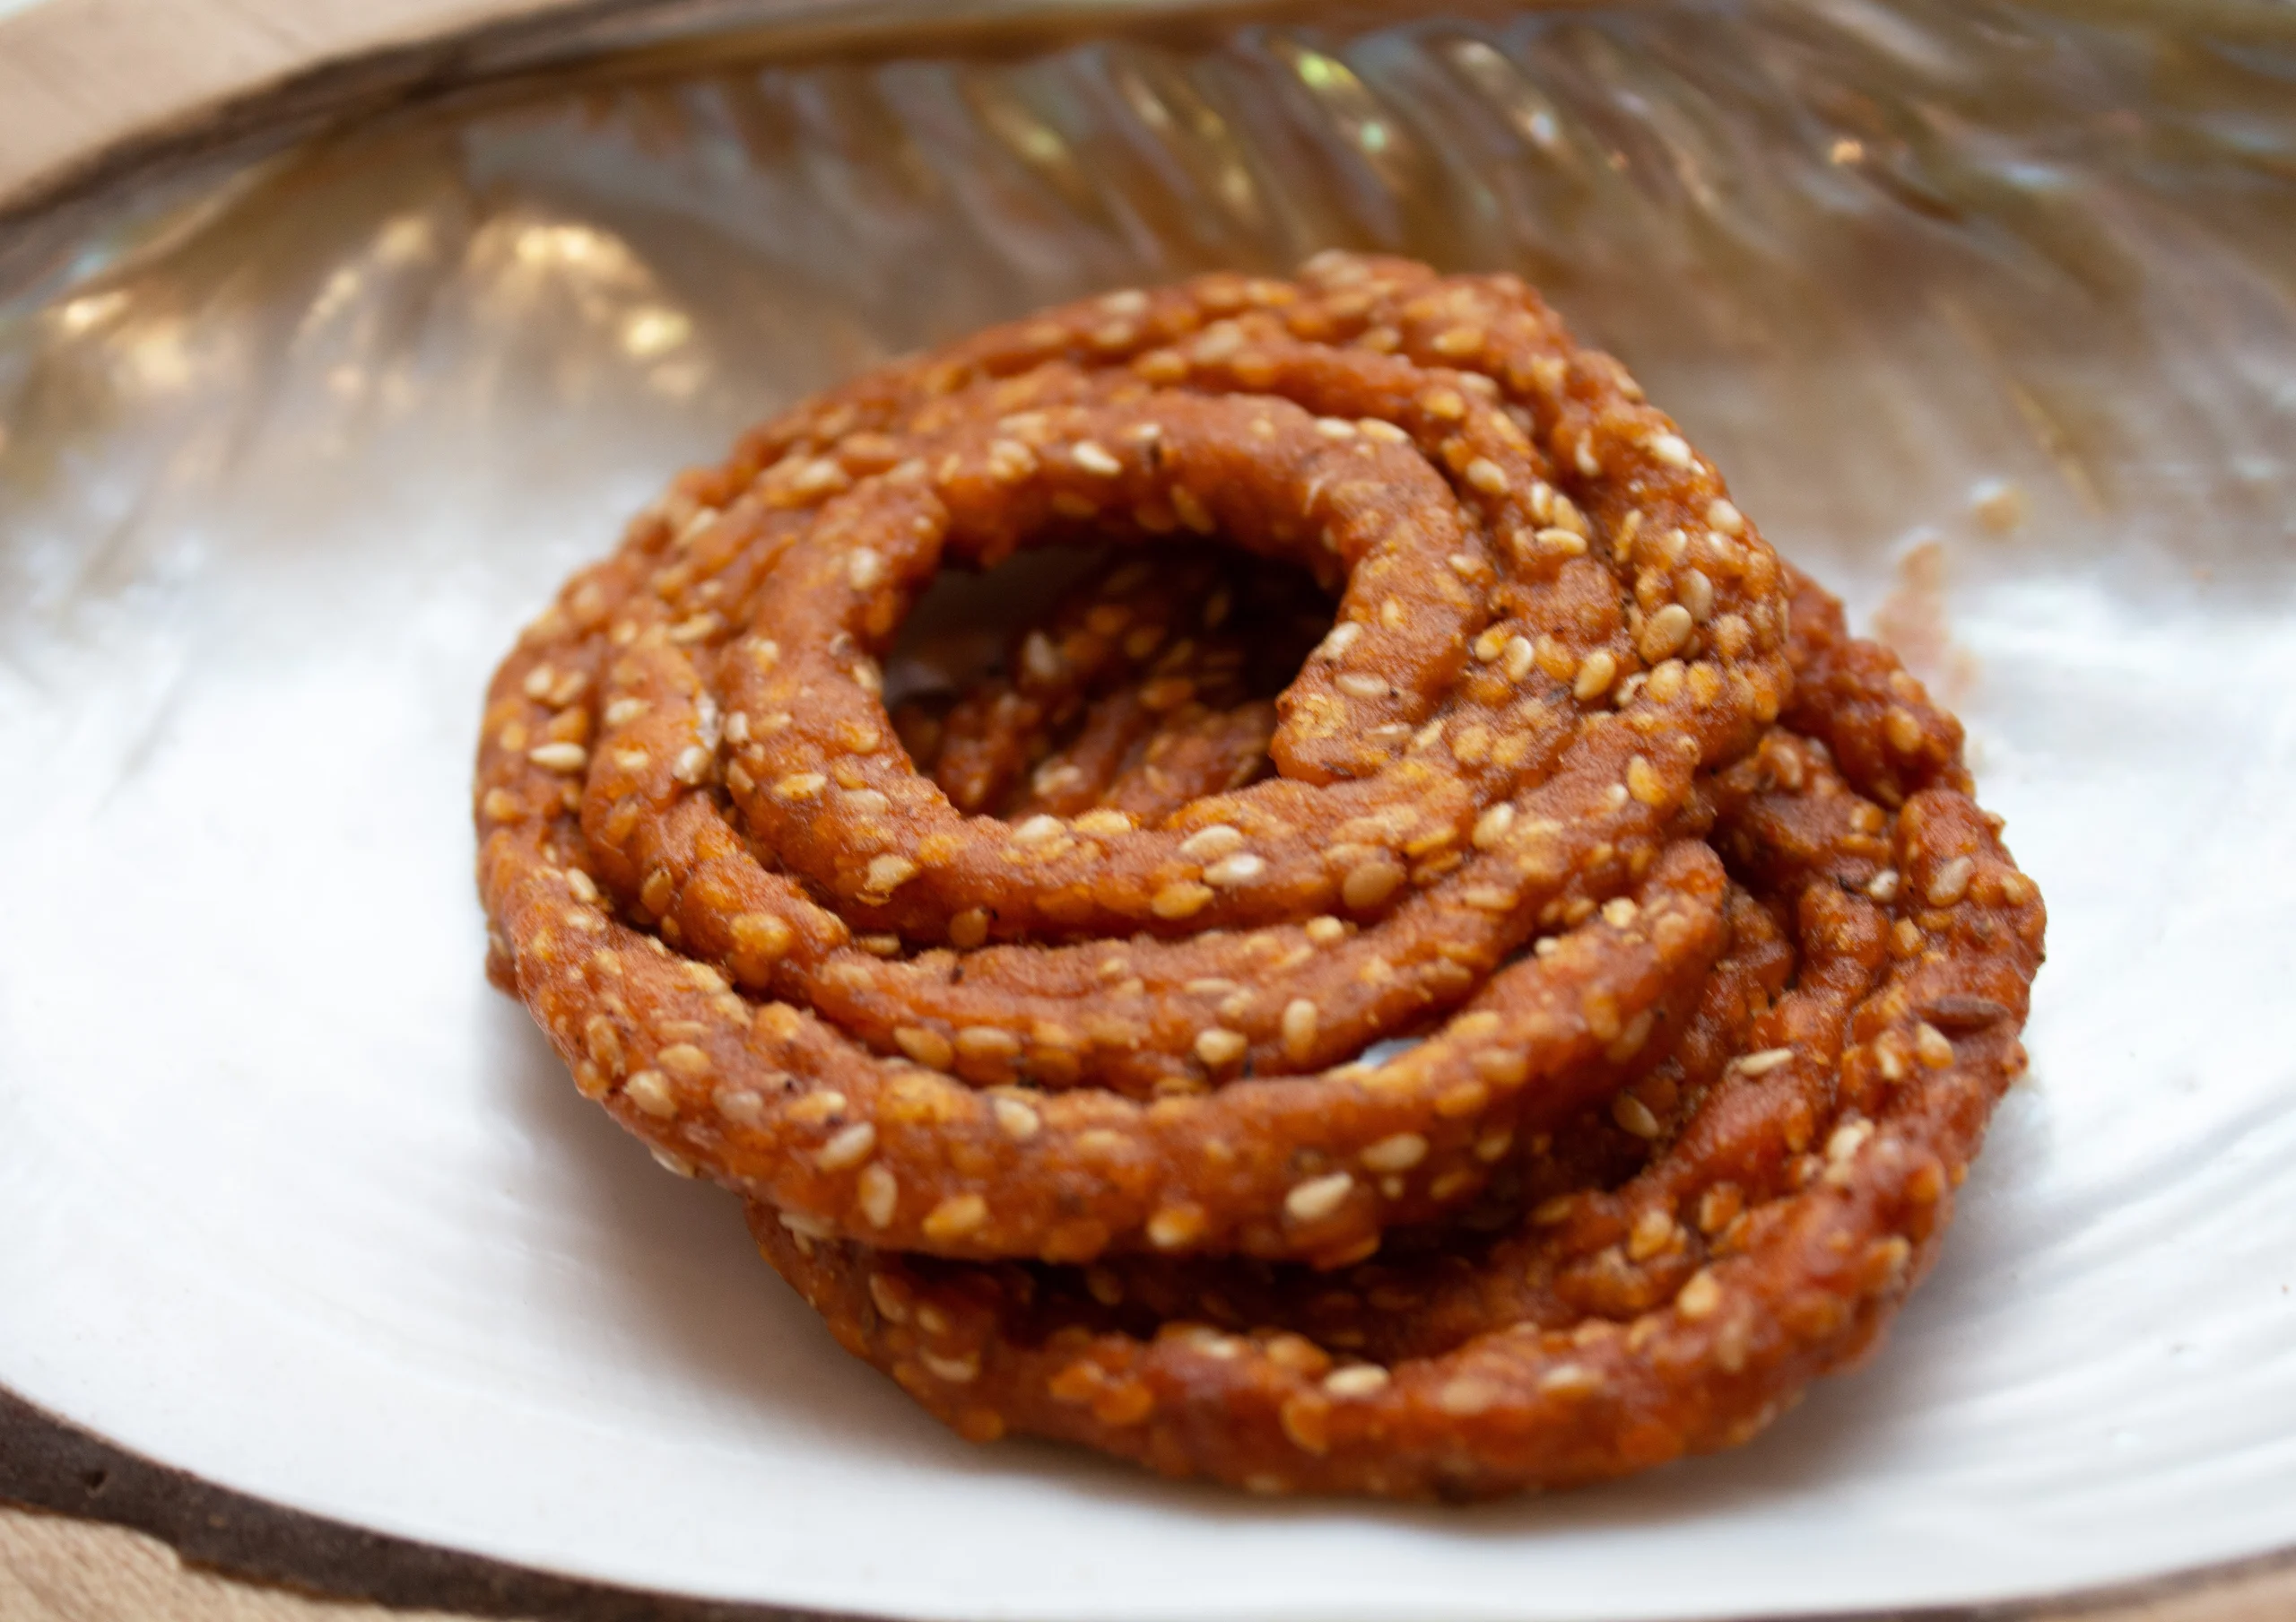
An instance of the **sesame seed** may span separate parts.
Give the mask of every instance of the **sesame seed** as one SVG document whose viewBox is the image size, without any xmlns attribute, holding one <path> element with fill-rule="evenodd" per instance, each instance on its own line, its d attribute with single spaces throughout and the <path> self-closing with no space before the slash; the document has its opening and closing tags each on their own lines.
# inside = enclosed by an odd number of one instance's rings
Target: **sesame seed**
<svg viewBox="0 0 2296 1622">
<path fill-rule="evenodd" d="M 663 1047 L 656 1058 L 662 1068 L 684 1079 L 694 1080 L 707 1076 L 712 1070 L 712 1063 L 707 1052 L 691 1043 L 680 1042 Z"/>
<path fill-rule="evenodd" d="M 547 770 L 563 773 L 570 773 L 580 771 L 587 763 L 587 751 L 580 745 L 570 742 L 553 742 L 538 746 L 528 751 L 527 757 L 532 763 Z"/>
<path fill-rule="evenodd" d="M 1932 876 L 1926 893 L 1931 906 L 1943 907 L 1957 903 L 1966 895 L 1976 867 L 1970 858 L 1963 856 L 1954 858 L 1939 868 Z"/>
<path fill-rule="evenodd" d="M 1573 685 L 1573 696 L 1582 702 L 1591 701 L 1609 690 L 1617 672 L 1617 658 L 1607 650 L 1597 650 L 1586 657 L 1579 664 Z"/>
<path fill-rule="evenodd" d="M 1203 877 L 1206 884 L 1219 887 L 1231 887 L 1246 883 L 1265 872 L 1267 865 L 1264 859 L 1255 854 L 1244 852 L 1225 858 L 1205 868 Z"/>
<path fill-rule="evenodd" d="M 716 1090 L 711 1102 L 718 1113 L 737 1125 L 755 1128 L 765 1120 L 765 1099 L 755 1091 L 727 1085 Z"/>
<path fill-rule="evenodd" d="M 1074 447 L 1070 454 L 1075 465 L 1085 471 L 1102 477 L 1113 477 L 1122 474 L 1123 467 L 1118 458 L 1094 440 L 1081 440 Z"/>
<path fill-rule="evenodd" d="M 1203 1209 L 1194 1205 L 1161 1208 L 1147 1220 L 1146 1232 L 1151 1243 L 1160 1249 L 1171 1250 L 1189 1244 L 1202 1231 L 1205 1224 Z"/>
<path fill-rule="evenodd" d="M 1714 603 L 1714 589 L 1711 580 L 1701 571 L 1693 569 L 1685 572 L 1678 587 L 1679 599 L 1696 622 L 1702 624 L 1710 616 Z"/>
<path fill-rule="evenodd" d="M 1894 902 L 1900 891 L 1900 878 L 1896 869 L 1884 869 L 1866 884 L 1866 894 L 1875 902 L 1886 904 Z"/>
<path fill-rule="evenodd" d="M 1199 1059 L 1209 1068 L 1222 1068 L 1240 1058 L 1248 1047 L 1248 1040 L 1239 1033 L 1219 1027 L 1212 1027 L 1201 1032 L 1195 1040 L 1194 1050 Z"/>
<path fill-rule="evenodd" d="M 711 751 L 699 745 L 692 745 L 683 750 L 674 763 L 672 774 L 674 780 L 689 786 L 700 785 L 708 776 L 715 757 Z"/>
<path fill-rule="evenodd" d="M 1058 817 L 1048 815 L 1039 814 L 1028 818 L 1012 830 L 1011 838 L 1014 843 L 1025 847 L 1040 845 L 1066 833 L 1065 824 Z"/>
<path fill-rule="evenodd" d="M 1194 915 L 1213 899 L 1213 892 L 1205 885 L 1181 880 L 1163 885 L 1151 899 L 1151 910 L 1157 917 L 1170 920 L 1183 919 Z"/>
<path fill-rule="evenodd" d="M 1669 804 L 1673 797 L 1668 784 L 1644 756 L 1637 755 L 1629 762 L 1625 780 L 1628 790 L 1637 801 L 1655 807 Z"/>
<path fill-rule="evenodd" d="M 1354 1186 L 1352 1177 L 1345 1173 L 1334 1173 L 1296 1184 L 1287 1194 L 1284 1204 L 1287 1214 L 1294 1220 L 1304 1223 L 1318 1221 L 1334 1214 L 1341 1208 Z"/>
<path fill-rule="evenodd" d="M 1184 857 L 1199 861 L 1218 859 L 1239 850 L 1245 842 L 1245 836 L 1231 825 L 1215 824 L 1199 830 L 1180 843 L 1178 852 Z"/>
<path fill-rule="evenodd" d="M 1486 495 L 1495 497 L 1505 494 L 1509 487 L 1509 482 L 1505 473 L 1496 463 L 1486 458 L 1478 457 L 1470 461 L 1464 472 L 1465 480 L 1474 489 Z"/>
<path fill-rule="evenodd" d="M 1344 419 L 1331 417 L 1320 417 L 1316 420 L 1315 426 L 1317 432 L 1325 437 L 1335 440 L 1347 440 L 1354 438 L 1358 432 L 1354 423 Z"/>
<path fill-rule="evenodd" d="M 792 491 L 802 495 L 821 494 L 841 488 L 849 482 L 843 469 L 836 461 L 827 458 L 815 458 L 806 463 L 789 482 Z"/>
<path fill-rule="evenodd" d="M 1281 1017 L 1281 1033 L 1287 1055 L 1296 1060 L 1304 1060 L 1312 1049 L 1318 1032 L 1320 1010 L 1313 1000 L 1302 998 L 1293 999 L 1287 1004 Z"/>
<path fill-rule="evenodd" d="M 1909 711 L 1901 706 L 1892 705 L 1885 711 L 1883 726 L 1884 736 L 1891 747 L 1900 754 L 1913 754 L 1920 749 L 1924 736 L 1919 721 Z"/>
<path fill-rule="evenodd" d="M 1686 467 L 1692 465 L 1692 458 L 1690 447 L 1681 436 L 1667 432 L 1649 436 L 1646 442 L 1648 449 L 1657 460 L 1671 467 Z"/>
<path fill-rule="evenodd" d="M 926 1349 L 919 1349 L 918 1359 L 929 1372 L 943 1382 L 959 1384 L 971 1382 L 979 1373 L 979 1360 L 978 1352 L 968 1352 L 959 1356 L 945 1356 Z"/>
<path fill-rule="evenodd" d="M 927 1214 L 921 1225 L 925 1236 L 936 1243 L 946 1243 L 961 1239 L 977 1231 L 986 1223 L 987 1216 L 987 1201 L 978 1194 L 970 1192 L 944 1198 Z"/>
<path fill-rule="evenodd" d="M 1612 1117 L 1620 1127 L 1635 1136 L 1646 1139 L 1656 1139 L 1663 1130 L 1662 1124 L 1646 1103 L 1630 1094 L 1620 1094 L 1613 1103 Z"/>
<path fill-rule="evenodd" d="M 1355 698 L 1370 700 L 1387 697 L 1390 691 L 1389 684 L 1380 676 L 1361 673 L 1351 672 L 1343 674 L 1335 678 L 1335 685 L 1343 692 Z"/>
<path fill-rule="evenodd" d="M 1377 907 L 1389 898 L 1405 881 L 1406 875 L 1403 867 L 1390 859 L 1379 858 L 1358 865 L 1348 872 L 1342 884 L 1342 897 L 1347 906 L 1359 911 Z"/>
<path fill-rule="evenodd" d="M 769 960 L 777 960 L 787 953 L 795 939 L 794 930 L 786 921 L 775 915 L 761 912 L 736 915 L 728 924 L 738 951 Z"/>
<path fill-rule="evenodd" d="M 1693 620 L 1691 611 L 1678 603 L 1669 603 L 1649 616 L 1644 623 L 1638 642 L 1639 649 L 1648 661 L 1654 662 L 1672 656 L 1680 650 L 1693 631 Z"/>
<path fill-rule="evenodd" d="M 677 1101 L 665 1077 L 658 1071 L 649 1068 L 636 1072 L 624 1082 L 622 1089 L 625 1097 L 643 1112 L 658 1117 L 670 1117 L 677 1112 Z"/>
<path fill-rule="evenodd" d="M 1309 920 L 1303 929 L 1309 941 L 1318 945 L 1331 945 L 1344 937 L 1346 933 L 1346 926 L 1341 920 L 1328 915 L 1320 915 Z"/>
<path fill-rule="evenodd" d="M 915 862 L 898 855 L 888 854 L 876 857 L 868 864 L 865 874 L 865 889 L 871 894 L 886 894 L 916 876 L 919 869 Z"/>
<path fill-rule="evenodd" d="M 1791 1061 L 1796 1054 L 1792 1047 L 1774 1047 L 1745 1055 L 1737 1060 L 1735 1068 L 1744 1076 L 1756 1077 L 1766 1074 Z"/>
<path fill-rule="evenodd" d="M 1016 1057 L 1022 1047 L 1019 1038 L 1009 1032 L 992 1025 L 974 1025 L 961 1027 L 955 1036 L 954 1048 L 959 1057 L 978 1061 L 1001 1061 Z"/>
<path fill-rule="evenodd" d="M 1535 655 L 1535 646 L 1528 638 L 1518 634 L 1509 638 L 1504 647 L 1500 667 L 1509 681 L 1519 683 L 1526 676 L 1534 665 Z"/>
<path fill-rule="evenodd" d="M 991 1112 L 1000 1130 L 1007 1137 L 1016 1141 L 1027 1140 L 1039 1129 L 1041 1122 L 1038 1112 L 1025 1103 L 1012 1097 L 997 1097 L 991 1102 Z"/>
<path fill-rule="evenodd" d="M 1539 1383 L 1541 1391 L 1561 1396 L 1578 1396 L 1590 1394 L 1602 1387 L 1603 1380 L 1599 1373 L 1579 1364 L 1566 1363 L 1555 1365 L 1542 1376 Z"/>
<path fill-rule="evenodd" d="M 1378 1365 L 1365 1364 L 1334 1370 L 1322 1382 L 1322 1388 L 1328 1395 L 1343 1398 L 1356 1398 L 1368 1396 L 1387 1387 L 1392 1379 L 1388 1370 Z"/>
<path fill-rule="evenodd" d="M 1462 325 L 1445 330 L 1433 339 L 1431 345 L 1436 353 L 1450 359 L 1464 358 L 1477 353 L 1484 344 L 1485 334 L 1481 327 L 1470 325 Z"/>
<path fill-rule="evenodd" d="M 913 1061 L 936 1070 L 947 1070 L 953 1062 L 954 1050 L 947 1038 L 926 1027 L 905 1025 L 896 1027 L 892 1033 L 896 1045 Z"/>
<path fill-rule="evenodd" d="M 1490 807 L 1482 813 L 1474 824 L 1471 836 L 1472 844 L 1478 850 L 1489 850 L 1500 842 L 1517 820 L 1517 811 L 1511 804 L 1502 802 Z"/>
<path fill-rule="evenodd" d="M 867 1158 L 874 1152 L 876 1142 L 876 1129 L 871 1122 L 863 1121 L 849 1126 L 834 1134 L 814 1155 L 814 1164 L 822 1172 L 834 1172 L 854 1165 Z"/>
<path fill-rule="evenodd" d="M 778 798 L 791 801 L 799 801 L 810 798 L 820 793 L 827 782 L 826 776 L 818 772 L 798 772 L 787 775 L 774 785 L 774 793 Z"/>
<path fill-rule="evenodd" d="M 1398 1173 L 1410 1170 L 1424 1159 L 1429 1147 L 1426 1138 L 1415 1132 L 1401 1132 L 1381 1138 L 1361 1151 L 1360 1159 L 1367 1168 L 1378 1173 Z"/>
<path fill-rule="evenodd" d="M 1917 1025 L 1915 1034 L 1916 1055 L 1926 1067 L 1940 1068 L 1952 1065 L 1955 1056 L 1952 1043 L 1937 1027 L 1925 1021 Z"/>
<path fill-rule="evenodd" d="M 1875 1129 L 1872 1121 L 1860 1120 L 1848 1122 L 1837 1128 L 1828 1139 L 1825 1150 L 1826 1158 L 1831 1162 L 1842 1163 L 1851 1159 L 1874 1135 Z"/>
<path fill-rule="evenodd" d="M 1335 661 L 1355 644 L 1364 633 L 1364 628 L 1360 622 L 1345 621 L 1335 624 L 1319 644 L 1318 652 Z"/>
</svg>

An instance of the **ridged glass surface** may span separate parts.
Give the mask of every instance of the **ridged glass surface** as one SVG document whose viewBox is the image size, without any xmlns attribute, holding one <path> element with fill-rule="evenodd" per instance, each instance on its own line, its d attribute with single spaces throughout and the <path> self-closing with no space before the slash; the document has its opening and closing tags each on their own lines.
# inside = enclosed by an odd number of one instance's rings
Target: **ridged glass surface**
<svg viewBox="0 0 2296 1622">
<path fill-rule="evenodd" d="M 732 60 L 701 39 L 568 81 L 494 88 L 291 153 L 87 240 L 79 276 L 0 311 L 0 1382 L 128 1444 L 260 1495 L 399 1532 L 616 1580 L 829 1609 L 944 1618 L 1732 1618 L 2050 1592 L 2296 1543 L 2296 1000 L 2287 990 L 2296 870 L 2296 15 L 2281 7 L 1810 0 L 1227 24 L 976 47 L 957 28 L 838 60 Z M 1030 1445 L 968 1449 L 843 1354 L 748 1251 L 730 1199 L 669 1178 L 578 1097 L 521 1013 L 483 985 L 466 781 L 483 678 L 526 615 L 681 463 L 712 458 L 739 425 L 874 360 L 1055 299 L 1224 265 L 1277 271 L 1333 243 L 1526 274 L 1680 418 L 1780 548 L 1837 587 L 1966 713 L 1982 791 L 2052 906 L 2027 1083 L 2005 1103 L 1942 1264 L 1870 1369 L 1833 1382 L 1751 1448 L 1609 1489 L 1459 1512 L 1242 1501 Z"/>
</svg>

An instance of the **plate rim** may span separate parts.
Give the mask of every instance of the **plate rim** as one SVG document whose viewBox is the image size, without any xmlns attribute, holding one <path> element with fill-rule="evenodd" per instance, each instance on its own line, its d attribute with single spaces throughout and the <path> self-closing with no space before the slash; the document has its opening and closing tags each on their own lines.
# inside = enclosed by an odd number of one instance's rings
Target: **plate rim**
<svg viewBox="0 0 2296 1622">
<path fill-rule="evenodd" d="M 145 49 L 123 49 L 111 0 L 44 0 L 0 19 L 0 103 L 22 109 L 0 134 L 0 234 L 35 223 L 71 226 L 127 180 L 233 156 L 437 92 L 478 54 L 544 65 L 552 31 L 682 10 L 675 0 L 144 0 Z M 166 1544 L 188 1564 L 243 1582 L 461 1618 L 548 1616 L 571 1622 L 901 1622 L 895 1614 L 821 1610 L 614 1584 L 370 1530 L 230 1488 L 124 1446 L 0 1384 L 0 1504 L 144 1532 Z M 2296 1542 L 2248 1556 L 2026 1599 L 1902 1609 L 1744 1614 L 1730 1622 L 2249 1622 L 2274 1600 L 2296 1614 Z M 760 24 L 841 12 L 865 31 L 889 25 L 888 8 L 862 0 L 748 0 L 749 19 Z M 1123 8 L 1098 0 L 1048 0 L 1039 16 L 1254 10 L 1251 0 L 1141 0 Z"/>
<path fill-rule="evenodd" d="M 0 1504 L 123 1528 L 159 1539 L 188 1565 L 240 1582 L 346 1600 L 442 1613 L 441 1622 L 546 1616 L 555 1622 L 913 1622 L 898 1613 L 826 1610 L 613 1583 L 364 1528 L 217 1484 L 120 1444 L 27 1400 L 0 1382 Z M 1920 1607 L 1737 1615 L 1728 1618 L 1682 1618 L 1680 1622 L 2253 1622 L 2273 1600 L 2296 1610 L 2296 1545 L 2141 1578 L 2022 1599 Z"/>
</svg>

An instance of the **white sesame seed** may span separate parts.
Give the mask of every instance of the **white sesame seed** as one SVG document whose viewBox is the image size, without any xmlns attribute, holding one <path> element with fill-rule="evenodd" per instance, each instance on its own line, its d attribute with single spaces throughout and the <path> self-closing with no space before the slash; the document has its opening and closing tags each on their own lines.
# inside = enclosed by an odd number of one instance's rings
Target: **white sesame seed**
<svg viewBox="0 0 2296 1622">
<path fill-rule="evenodd" d="M 1213 824 L 1197 831 L 1180 843 L 1178 853 L 1187 859 L 1200 861 L 1214 859 L 1236 852 L 1247 842 L 1240 831 L 1226 824 Z"/>
<path fill-rule="evenodd" d="M 1970 858 L 1964 856 L 1955 858 L 1942 865 L 1932 876 L 1926 893 L 1931 906 L 1943 907 L 1958 903 L 1966 894 L 1976 867 Z"/>
<path fill-rule="evenodd" d="M 1292 1218 L 1303 1223 L 1318 1221 L 1337 1212 L 1354 1186 L 1351 1174 L 1340 1172 L 1309 1180 L 1294 1186 L 1285 1197 L 1285 1210 Z"/>
<path fill-rule="evenodd" d="M 1638 644 L 1646 659 L 1653 662 L 1670 657 L 1679 650 L 1691 635 L 1694 624 L 1692 611 L 1678 603 L 1668 603 L 1646 620 Z"/>
<path fill-rule="evenodd" d="M 1120 475 L 1123 470 L 1121 462 L 1095 440 L 1080 440 L 1071 450 L 1071 458 L 1077 467 L 1098 476 L 1111 477 Z"/>
<path fill-rule="evenodd" d="M 1239 1033 L 1220 1027 L 1210 1027 L 1200 1033 L 1195 1040 L 1194 1049 L 1198 1058 L 1208 1067 L 1219 1069 L 1242 1057 L 1248 1046 L 1248 1040 Z"/>
<path fill-rule="evenodd" d="M 887 894 L 917 875 L 918 869 L 916 863 L 901 856 L 888 854 L 876 857 L 868 865 L 865 875 L 865 888 L 870 894 Z"/>
<path fill-rule="evenodd" d="M 1360 1159 L 1368 1169 L 1382 1173 L 1397 1173 L 1410 1170 L 1424 1159 L 1429 1147 L 1426 1139 L 1418 1133 L 1402 1132 L 1379 1139 L 1361 1151 Z"/>
<path fill-rule="evenodd" d="M 1231 887 L 1249 882 L 1265 872 L 1268 865 L 1263 858 L 1250 852 L 1240 852 L 1223 859 L 1205 868 L 1203 872 L 1204 883 L 1218 887 Z"/>
<path fill-rule="evenodd" d="M 869 591 L 882 581 L 886 571 L 885 559 L 875 550 L 865 547 L 855 550 L 847 560 L 847 574 L 849 584 L 857 591 Z"/>
<path fill-rule="evenodd" d="M 676 1098 L 665 1077 L 658 1071 L 648 1068 L 633 1073 L 623 1084 L 622 1090 L 625 1097 L 643 1112 L 658 1117 L 669 1117 L 678 1112 Z"/>
<path fill-rule="evenodd" d="M 570 773 L 580 771 L 587 763 L 587 751 L 580 745 L 570 742 L 553 742 L 535 746 L 528 751 L 527 757 L 532 763 L 547 770 L 563 773 Z"/>
<path fill-rule="evenodd" d="M 1651 435 L 1646 442 L 1650 452 L 1659 461 L 1672 467 L 1686 467 L 1692 465 L 1692 458 L 1690 447 L 1681 436 L 1668 432 Z"/>
<path fill-rule="evenodd" d="M 1001 1131 L 1016 1141 L 1030 1138 L 1040 1129 L 1041 1121 L 1036 1111 L 1022 1101 L 1008 1097 L 997 1097 L 991 1102 L 992 1113 Z"/>
<path fill-rule="evenodd" d="M 970 1351 L 959 1356 L 944 1356 L 929 1350 L 920 1349 L 918 1355 L 920 1362 L 936 1377 L 949 1383 L 968 1383 L 976 1378 L 979 1372 L 978 1355 Z"/>
<path fill-rule="evenodd" d="M 1365 1397 L 1386 1387 L 1392 1377 L 1385 1367 L 1366 1364 L 1336 1369 L 1326 1376 L 1321 1388 L 1331 1396 L 1344 1398 Z"/>
<path fill-rule="evenodd" d="M 829 1138 L 814 1156 L 814 1164 L 823 1172 L 833 1172 L 858 1164 L 873 1154 L 876 1141 L 876 1129 L 871 1122 L 863 1121 L 846 1127 Z"/>
<path fill-rule="evenodd" d="M 1042 844 L 1065 833 L 1065 826 L 1057 816 L 1040 814 L 1028 818 L 1013 828 L 1011 836 L 1014 843 L 1026 847 Z"/>
</svg>

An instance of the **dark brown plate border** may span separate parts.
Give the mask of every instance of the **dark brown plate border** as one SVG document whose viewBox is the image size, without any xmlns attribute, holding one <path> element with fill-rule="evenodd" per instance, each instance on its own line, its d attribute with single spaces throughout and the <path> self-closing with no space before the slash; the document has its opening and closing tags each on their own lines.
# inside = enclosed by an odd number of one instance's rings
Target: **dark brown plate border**
<svg viewBox="0 0 2296 1622">
<path fill-rule="evenodd" d="M 554 1622 L 865 1622 L 861 1615 L 705 1599 L 594 1582 L 374 1531 L 242 1494 L 125 1449 L 0 1387 L 0 1504 L 120 1526 L 167 1542 L 187 1564 L 228 1577 L 322 1597 L 492 1618 L 545 1618 Z M 1790 1622 L 2257 1622 L 2296 1614 L 2296 1548 L 2244 1559 L 2039 1600 L 1793 1618 Z M 1737 1622 L 1789 1622 L 1787 1618 L 1748 1616 Z"/>
</svg>

